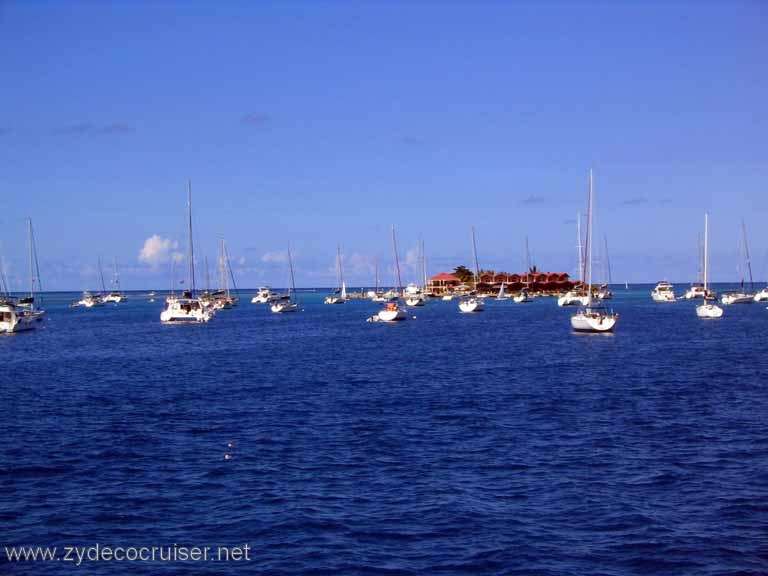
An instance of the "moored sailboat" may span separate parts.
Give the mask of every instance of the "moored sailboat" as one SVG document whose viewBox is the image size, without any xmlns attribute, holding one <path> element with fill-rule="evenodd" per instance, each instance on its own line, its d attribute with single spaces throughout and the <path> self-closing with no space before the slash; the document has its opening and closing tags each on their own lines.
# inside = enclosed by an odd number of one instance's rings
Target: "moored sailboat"
<svg viewBox="0 0 768 576">
<path fill-rule="evenodd" d="M 719 318 L 723 316 L 723 309 L 715 304 L 710 302 L 705 298 L 704 303 L 696 307 L 696 313 L 699 318 L 710 319 Z M 705 213 L 704 241 L 703 260 L 703 287 L 706 295 L 708 288 L 708 213 Z"/>
<path fill-rule="evenodd" d="M 587 228 L 585 245 L 584 270 L 582 275 L 587 281 L 587 288 L 582 294 L 587 300 L 586 306 L 579 309 L 577 313 L 571 317 L 571 325 L 574 331 L 583 332 L 593 332 L 600 333 L 613 331 L 619 315 L 607 311 L 603 306 L 592 306 L 592 244 L 591 240 L 592 232 L 593 206 L 593 177 L 591 168 L 589 174 L 589 186 L 588 207 Z"/>
<path fill-rule="evenodd" d="M 343 264 L 342 256 L 340 246 L 337 245 L 336 267 L 338 279 L 338 286 L 336 291 L 332 294 L 330 294 L 324 298 L 324 304 L 342 304 L 346 303 L 347 296 L 346 293 L 346 287 L 344 279 Z"/>
<path fill-rule="evenodd" d="M 192 226 L 192 203 L 191 180 L 188 184 L 188 274 L 188 290 L 184 291 L 181 298 L 173 297 L 166 298 L 166 308 L 161 312 L 160 319 L 163 323 L 194 323 L 207 322 L 213 317 L 214 312 L 209 308 L 196 296 L 194 248 Z"/>
<path fill-rule="evenodd" d="M 272 313 L 286 313 L 295 312 L 298 308 L 298 303 L 295 298 L 295 291 L 296 293 L 294 271 L 292 263 L 292 256 L 290 246 L 288 246 L 287 254 L 288 258 L 291 285 L 287 294 L 281 296 L 270 304 L 270 309 Z"/>
<path fill-rule="evenodd" d="M 462 298 L 459 303 L 459 311 L 462 313 L 474 313 L 484 311 L 484 302 L 479 296 L 478 291 L 478 287 L 480 276 L 476 245 L 475 227 L 471 226 L 472 238 L 473 257 L 475 266 L 474 277 L 474 290 L 468 295 Z"/>
<path fill-rule="evenodd" d="M 407 319 L 407 312 L 405 306 L 400 302 L 399 297 L 386 302 L 385 307 L 378 311 L 377 315 L 368 319 L 372 321 L 393 322 L 403 321 Z M 392 240 L 393 258 L 395 266 L 397 285 L 397 294 L 401 296 L 403 292 L 401 279 L 397 246 L 395 225 L 392 225 Z"/>
</svg>

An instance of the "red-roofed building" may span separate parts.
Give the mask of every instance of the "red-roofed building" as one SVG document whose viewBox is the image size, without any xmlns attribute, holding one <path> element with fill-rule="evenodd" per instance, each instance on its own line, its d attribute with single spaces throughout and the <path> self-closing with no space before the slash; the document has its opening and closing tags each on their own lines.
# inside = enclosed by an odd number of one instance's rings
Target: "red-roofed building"
<svg viewBox="0 0 768 576">
<path fill-rule="evenodd" d="M 454 289 L 461 284 L 460 279 L 455 275 L 448 273 L 440 273 L 430 278 L 429 283 L 429 289 L 434 294 L 441 294 Z"/>
</svg>

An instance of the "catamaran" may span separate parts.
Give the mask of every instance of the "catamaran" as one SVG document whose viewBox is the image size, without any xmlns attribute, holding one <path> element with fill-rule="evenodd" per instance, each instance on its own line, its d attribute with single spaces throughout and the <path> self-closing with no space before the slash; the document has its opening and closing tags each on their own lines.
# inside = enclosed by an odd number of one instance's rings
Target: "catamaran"
<svg viewBox="0 0 768 576">
<path fill-rule="evenodd" d="M 298 303 L 295 299 L 295 294 L 296 290 L 295 285 L 294 271 L 292 263 L 292 257 L 290 247 L 289 245 L 287 251 L 290 275 L 291 286 L 287 294 L 281 296 L 276 300 L 271 303 L 270 308 L 271 312 L 276 313 L 286 313 L 295 312 L 298 308 Z"/>
<path fill-rule="evenodd" d="M 721 301 L 723 305 L 738 304 L 750 304 L 755 302 L 754 284 L 752 274 L 751 262 L 748 248 L 745 225 L 742 220 L 742 244 L 744 264 L 748 271 L 750 284 L 750 293 L 745 292 L 744 287 L 745 278 L 744 277 L 744 267 L 740 264 L 739 268 L 741 272 L 740 290 L 724 293 L 721 297 Z"/>
<path fill-rule="evenodd" d="M 723 309 L 715 304 L 710 302 L 705 298 L 704 303 L 696 307 L 696 313 L 699 318 L 719 318 L 723 316 Z M 708 287 L 708 213 L 705 213 L 704 239 L 703 258 L 703 287 L 706 295 Z"/>
<path fill-rule="evenodd" d="M 214 315 L 214 311 L 206 307 L 204 303 L 195 296 L 196 289 L 195 278 L 195 265 L 192 222 L 192 203 L 191 180 L 188 184 L 188 280 L 188 290 L 183 291 L 181 299 L 174 296 L 166 299 L 166 308 L 161 312 L 160 320 L 164 323 L 208 322 Z"/>
<path fill-rule="evenodd" d="M 338 289 L 332 294 L 330 294 L 324 298 L 324 304 L 342 304 L 346 302 L 347 298 L 345 280 L 344 282 L 343 263 L 340 246 L 338 244 L 337 247 L 336 267 L 338 278 Z"/>
<path fill-rule="evenodd" d="M 482 312 L 484 309 L 484 301 L 479 297 L 478 290 L 478 286 L 480 279 L 479 267 L 477 254 L 476 243 L 475 227 L 471 226 L 472 238 L 473 257 L 475 266 L 474 277 L 474 282 L 475 288 L 469 295 L 461 299 L 459 303 L 459 311 L 462 313 L 469 313 Z"/>
<path fill-rule="evenodd" d="M 582 297 L 586 297 L 587 303 L 584 308 L 580 308 L 576 314 L 571 317 L 571 324 L 574 331 L 583 332 L 612 332 L 618 319 L 618 314 L 610 313 L 602 306 L 592 306 L 592 244 L 591 240 L 592 230 L 593 200 L 593 177 L 591 168 L 589 174 L 589 186 L 588 207 L 587 228 L 585 246 L 584 270 L 581 278 L 587 277 L 587 288 L 582 290 Z"/>
<path fill-rule="evenodd" d="M 380 310 L 377 315 L 368 319 L 372 321 L 392 322 L 403 321 L 407 319 L 407 312 L 405 306 L 400 302 L 399 297 L 403 293 L 402 286 L 402 282 L 400 272 L 398 252 L 397 247 L 395 226 L 393 224 L 392 229 L 392 238 L 393 258 L 395 266 L 397 285 L 397 292 L 398 298 L 386 302 L 385 307 Z"/>
</svg>

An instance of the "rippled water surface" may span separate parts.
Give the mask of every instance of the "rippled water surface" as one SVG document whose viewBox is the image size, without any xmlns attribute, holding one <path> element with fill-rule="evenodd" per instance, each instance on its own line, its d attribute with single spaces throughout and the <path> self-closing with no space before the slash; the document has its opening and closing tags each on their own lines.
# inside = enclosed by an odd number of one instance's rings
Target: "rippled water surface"
<svg viewBox="0 0 768 576">
<path fill-rule="evenodd" d="M 581 335 L 570 332 L 569 309 L 559 309 L 551 298 L 528 304 L 489 302 L 483 314 L 458 315 L 456 302 L 432 301 L 407 322 L 391 325 L 364 322 L 378 307 L 366 301 L 323 307 L 320 294 L 303 294 L 303 312 L 280 317 L 246 300 L 206 325 L 166 326 L 159 323 L 160 304 L 135 297 L 125 306 L 68 310 L 69 296 L 48 299 L 49 319 L 37 332 L 0 338 L 2 413 L 0 417 L 0 545 L 101 546 L 251 546 L 250 562 L 198 563 L 86 562 L 78 568 L 58 562 L 0 562 L 0 574 L 529 574 L 533 575 L 768 574 L 768 311 L 763 304 L 727 307 L 722 320 L 699 321 L 691 303 L 653 304 L 648 289 L 618 292 L 612 304 L 621 315 L 615 335 Z M 226 461 L 227 442 L 233 442 L 232 459 Z"/>
</svg>

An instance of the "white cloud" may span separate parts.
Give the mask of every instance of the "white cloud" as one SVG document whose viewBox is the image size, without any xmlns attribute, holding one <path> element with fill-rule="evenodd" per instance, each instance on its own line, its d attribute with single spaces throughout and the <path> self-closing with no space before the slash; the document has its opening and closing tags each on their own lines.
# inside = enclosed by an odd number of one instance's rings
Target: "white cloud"
<svg viewBox="0 0 768 576">
<path fill-rule="evenodd" d="M 178 242 L 168 238 L 164 238 L 156 233 L 145 240 L 144 244 L 139 253 L 138 260 L 154 267 L 166 262 L 171 258 L 178 262 L 183 259 L 183 255 L 175 250 L 178 248 Z"/>
<path fill-rule="evenodd" d="M 274 251 L 265 253 L 261 258 L 261 261 L 265 263 L 284 263 L 288 261 L 287 252 L 283 251 Z"/>
</svg>

